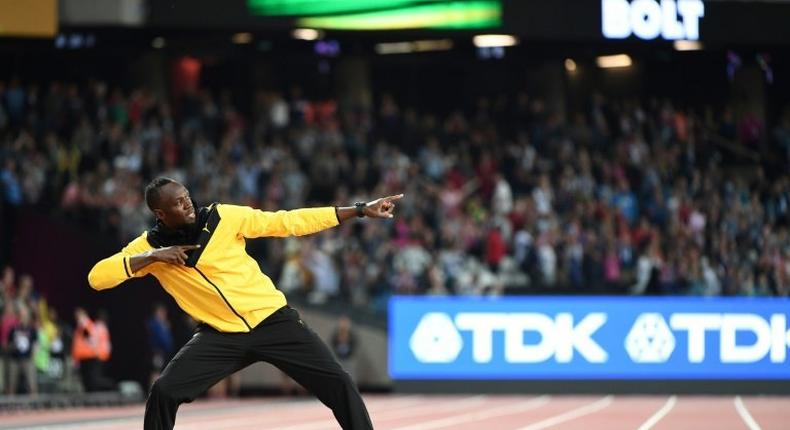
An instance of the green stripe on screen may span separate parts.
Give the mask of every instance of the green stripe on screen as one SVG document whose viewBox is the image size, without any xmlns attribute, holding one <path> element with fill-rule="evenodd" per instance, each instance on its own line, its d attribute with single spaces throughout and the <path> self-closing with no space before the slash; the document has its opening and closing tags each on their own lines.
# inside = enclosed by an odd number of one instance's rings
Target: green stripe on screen
<svg viewBox="0 0 790 430">
<path fill-rule="evenodd" d="M 384 11 L 320 17 L 305 17 L 297 20 L 297 25 L 303 27 L 344 30 L 370 30 L 426 28 L 439 29 L 460 29 L 493 28 L 501 26 L 501 4 L 497 1 L 473 1 L 471 2 L 455 2 L 451 4 L 438 4 L 424 5 L 391 11 Z"/>
<path fill-rule="evenodd" d="M 248 7 L 254 12 L 261 15 L 276 16 L 310 16 L 341 13 L 345 14 L 366 11 L 372 11 L 431 3 L 435 3 L 437 1 L 415 0 L 293 0 L 247 0 Z"/>
</svg>

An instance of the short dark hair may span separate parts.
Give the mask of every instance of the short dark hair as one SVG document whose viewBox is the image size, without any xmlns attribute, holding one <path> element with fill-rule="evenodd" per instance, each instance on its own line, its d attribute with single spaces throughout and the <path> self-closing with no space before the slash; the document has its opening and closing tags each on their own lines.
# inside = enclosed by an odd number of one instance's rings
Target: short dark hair
<svg viewBox="0 0 790 430">
<path fill-rule="evenodd" d="M 178 182 L 173 179 L 166 177 L 157 177 L 148 184 L 145 188 L 144 192 L 146 203 L 150 210 L 152 211 L 156 208 L 159 203 L 160 193 L 160 188 L 168 184 Z"/>
</svg>

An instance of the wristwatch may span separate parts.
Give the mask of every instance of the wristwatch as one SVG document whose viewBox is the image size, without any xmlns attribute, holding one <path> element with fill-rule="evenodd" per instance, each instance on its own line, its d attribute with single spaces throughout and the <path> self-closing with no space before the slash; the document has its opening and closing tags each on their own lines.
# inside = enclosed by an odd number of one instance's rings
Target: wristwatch
<svg viewBox="0 0 790 430">
<path fill-rule="evenodd" d="M 366 206 L 366 202 L 356 202 L 355 201 L 354 206 L 356 210 L 357 217 L 361 218 L 365 217 L 365 213 L 364 210 Z"/>
</svg>

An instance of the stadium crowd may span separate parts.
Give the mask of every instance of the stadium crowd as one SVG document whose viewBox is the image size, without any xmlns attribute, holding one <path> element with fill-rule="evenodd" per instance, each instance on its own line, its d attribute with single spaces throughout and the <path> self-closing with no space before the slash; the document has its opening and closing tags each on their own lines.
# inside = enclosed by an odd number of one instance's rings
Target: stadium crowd
<svg viewBox="0 0 790 430">
<path fill-rule="evenodd" d="M 71 343 L 74 333 L 73 327 L 59 318 L 57 313 L 34 288 L 34 281 L 30 275 L 24 274 L 18 277 L 14 269 L 7 265 L 3 270 L 0 279 L 0 304 L 2 311 L 0 318 L 0 394 L 13 395 L 22 392 L 34 395 L 42 391 L 50 392 L 66 390 L 68 385 L 73 385 Z"/>
<path fill-rule="evenodd" d="M 23 204 L 51 211 L 126 242 L 153 224 L 141 190 L 154 176 L 168 175 L 187 185 L 197 203 L 232 202 L 272 210 L 354 202 L 373 196 L 405 192 L 399 216 L 389 223 L 353 222 L 313 237 L 252 243 L 249 248 L 282 290 L 318 303 L 336 299 L 383 313 L 391 294 L 486 295 L 534 293 L 787 296 L 790 292 L 790 139 L 790 113 L 769 127 L 753 116 L 702 106 L 681 107 L 667 100 L 608 100 L 600 95 L 593 96 L 585 109 L 565 116 L 549 110 L 544 100 L 522 93 L 478 98 L 469 106 L 444 114 L 419 111 L 383 93 L 374 106 L 347 105 L 334 100 L 307 100 L 296 87 L 286 95 L 272 91 L 258 91 L 246 116 L 228 91 L 198 90 L 172 103 L 141 87 L 125 91 L 103 82 L 28 84 L 14 80 L 0 84 L 0 176 L 4 205 L 10 213 Z M 762 162 L 731 154 L 728 146 L 756 155 Z"/>
</svg>

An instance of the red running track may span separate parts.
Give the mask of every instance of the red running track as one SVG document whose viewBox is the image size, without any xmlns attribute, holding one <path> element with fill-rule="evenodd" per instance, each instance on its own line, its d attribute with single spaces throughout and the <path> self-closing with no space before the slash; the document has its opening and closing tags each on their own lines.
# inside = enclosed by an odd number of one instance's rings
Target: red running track
<svg viewBox="0 0 790 430">
<path fill-rule="evenodd" d="M 391 395 L 369 395 L 366 399 L 376 430 L 535 430 L 550 429 L 573 430 L 702 430 L 707 429 L 790 430 L 790 397 L 727 396 L 711 397 L 688 396 L 543 396 L 468 395 L 464 396 Z M 314 399 L 293 400 L 265 398 L 233 401 L 201 401 L 181 406 L 175 430 L 326 430 L 339 428 L 329 410 Z M 142 428 L 143 406 L 95 408 L 0 413 L 0 429 L 31 430 L 138 430 Z"/>
</svg>

